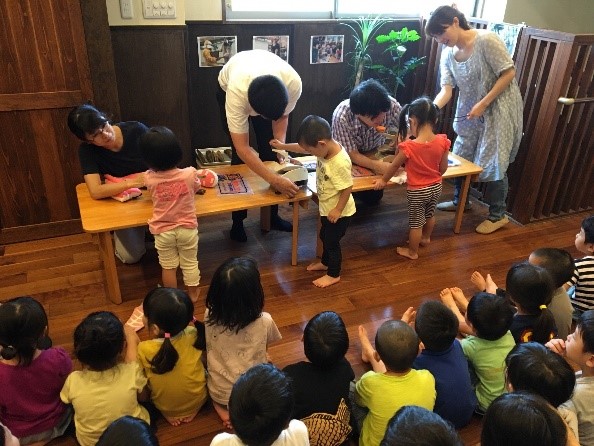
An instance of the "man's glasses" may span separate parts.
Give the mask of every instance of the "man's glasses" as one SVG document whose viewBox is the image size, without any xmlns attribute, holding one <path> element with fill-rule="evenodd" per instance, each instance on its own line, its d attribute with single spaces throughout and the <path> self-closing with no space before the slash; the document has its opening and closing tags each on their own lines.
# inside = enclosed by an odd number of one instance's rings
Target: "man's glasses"
<svg viewBox="0 0 594 446">
<path fill-rule="evenodd" d="M 86 139 L 90 142 L 95 142 L 98 138 L 103 136 L 109 122 L 105 121 L 100 128 L 99 128 L 88 138 Z"/>
</svg>

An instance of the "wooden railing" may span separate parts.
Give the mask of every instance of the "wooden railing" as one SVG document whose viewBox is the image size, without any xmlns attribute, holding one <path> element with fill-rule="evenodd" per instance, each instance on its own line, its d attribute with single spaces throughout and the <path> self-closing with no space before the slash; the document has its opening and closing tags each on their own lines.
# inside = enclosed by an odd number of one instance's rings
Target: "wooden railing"
<svg viewBox="0 0 594 446">
<path fill-rule="evenodd" d="M 525 27 L 520 34 L 515 56 L 516 75 L 524 101 L 524 134 L 516 160 L 509 168 L 510 191 L 508 197 L 508 213 L 521 224 L 594 208 L 594 103 L 589 101 L 577 102 L 572 105 L 564 105 L 557 101 L 561 97 L 581 99 L 594 96 L 594 34 L 577 35 Z M 439 65 L 441 46 L 432 39 L 424 37 L 419 50 L 427 57 L 427 64 L 415 74 L 415 97 L 424 94 L 433 97 L 439 90 Z M 455 111 L 456 96 L 444 109 L 439 131 L 447 134 L 452 140 L 456 136 L 451 125 Z M 485 22 L 477 21 L 474 26 L 485 29 Z M 485 188 L 479 184 L 476 188 L 480 191 Z"/>
<path fill-rule="evenodd" d="M 590 209 L 594 206 L 594 103 L 588 102 L 564 105 L 558 102 L 559 97 L 581 98 L 594 96 L 594 35 L 577 35 L 533 28 L 526 28 L 519 42 L 516 64 L 517 77 L 524 100 L 524 122 L 525 132 L 516 161 L 509 170 L 511 192 L 508 201 L 508 209 L 514 218 L 523 223 Z"/>
</svg>

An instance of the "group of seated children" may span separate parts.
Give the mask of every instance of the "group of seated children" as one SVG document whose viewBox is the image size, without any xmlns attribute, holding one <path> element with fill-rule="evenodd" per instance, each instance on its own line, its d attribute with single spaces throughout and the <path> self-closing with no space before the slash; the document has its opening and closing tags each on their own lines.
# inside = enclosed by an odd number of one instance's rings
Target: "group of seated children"
<svg viewBox="0 0 594 446">
<path fill-rule="evenodd" d="M 471 279 L 480 290 L 468 301 L 459 288 L 443 289 L 440 300 L 422 302 L 417 311 L 409 307 L 400 321 L 388 320 L 377 329 L 374 349 L 363 326 L 358 327 L 363 359 L 373 367 L 355 383 L 353 370 L 345 357 L 349 344 L 347 329 L 339 315 L 328 310 L 315 316 L 306 324 L 303 339 L 306 361 L 287 366 L 283 372 L 268 364 L 267 347 L 282 336 L 269 314 L 264 311 L 264 295 L 256 262 L 246 256 L 227 259 L 215 272 L 206 299 L 204 324 L 195 320 L 193 302 L 184 291 L 165 287 L 149 291 L 142 304 L 149 340 L 141 342 L 133 329 L 124 326 L 112 312 L 91 312 L 74 330 L 74 356 L 83 368 L 75 371 L 69 354 L 60 347 L 40 348 L 39 341 L 47 337 L 48 321 L 42 305 L 30 297 L 15 298 L 0 305 L 0 415 L 2 444 L 44 444 L 65 433 L 73 418 L 78 442 L 82 445 L 111 444 L 107 439 L 130 435 L 146 438 L 137 444 L 158 444 L 148 426 L 160 414 L 173 426 L 192 421 L 209 396 L 225 427 L 236 432 L 216 435 L 212 444 L 290 444 L 339 445 L 358 432 L 360 445 L 431 444 L 461 445 L 455 429 L 467 425 L 474 413 L 484 414 L 482 441 L 483 445 L 558 444 L 594 444 L 594 309 L 575 314 L 577 322 L 573 333 L 567 326 L 567 306 L 561 291 L 572 263 L 561 249 L 539 249 L 532 253 L 528 262 L 513 265 L 507 273 L 505 298 L 489 276 L 474 274 Z M 588 254 L 594 252 L 591 216 L 583 224 L 575 245 Z M 587 302 L 589 269 L 569 276 L 583 305 Z M 566 358 L 580 370 L 576 377 Z M 459 331 L 467 335 L 461 340 L 456 339 Z M 555 335 L 568 333 L 565 340 Z"/>
</svg>

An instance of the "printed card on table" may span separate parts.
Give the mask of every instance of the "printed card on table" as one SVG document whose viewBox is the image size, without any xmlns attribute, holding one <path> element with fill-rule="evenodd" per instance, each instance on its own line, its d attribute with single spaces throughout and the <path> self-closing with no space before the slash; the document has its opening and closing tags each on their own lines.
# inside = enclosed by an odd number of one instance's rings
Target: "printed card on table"
<svg viewBox="0 0 594 446">
<path fill-rule="evenodd" d="M 217 186 L 219 194 L 222 195 L 250 194 L 253 193 L 246 180 L 242 176 L 241 174 L 218 174 L 219 180 Z"/>
<path fill-rule="evenodd" d="M 352 176 L 354 177 L 358 177 L 373 176 L 376 174 L 375 173 L 368 169 L 357 165 L 352 164 Z"/>
</svg>

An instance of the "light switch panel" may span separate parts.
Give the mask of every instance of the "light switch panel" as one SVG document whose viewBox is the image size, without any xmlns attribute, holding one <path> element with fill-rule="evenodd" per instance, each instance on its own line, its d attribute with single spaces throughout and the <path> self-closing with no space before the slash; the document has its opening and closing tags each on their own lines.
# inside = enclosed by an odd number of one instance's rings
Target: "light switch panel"
<svg viewBox="0 0 594 446">
<path fill-rule="evenodd" d="M 146 19 L 172 19 L 176 18 L 176 0 L 143 0 L 143 17 Z"/>
<path fill-rule="evenodd" d="M 124 19 L 132 19 L 133 17 L 133 0 L 120 0 L 120 6 L 121 18 Z"/>
</svg>

